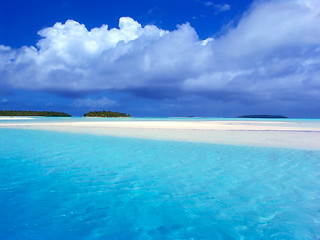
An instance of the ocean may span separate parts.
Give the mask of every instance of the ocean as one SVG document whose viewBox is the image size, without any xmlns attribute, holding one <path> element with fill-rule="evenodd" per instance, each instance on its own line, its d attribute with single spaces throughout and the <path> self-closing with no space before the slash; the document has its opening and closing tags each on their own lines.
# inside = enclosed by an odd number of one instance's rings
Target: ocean
<svg viewBox="0 0 320 240">
<path fill-rule="evenodd" d="M 184 239 L 320 239 L 320 151 L 197 143 L 178 141 L 166 141 L 47 131 L 0 128 L 0 240 L 29 239 Z"/>
</svg>

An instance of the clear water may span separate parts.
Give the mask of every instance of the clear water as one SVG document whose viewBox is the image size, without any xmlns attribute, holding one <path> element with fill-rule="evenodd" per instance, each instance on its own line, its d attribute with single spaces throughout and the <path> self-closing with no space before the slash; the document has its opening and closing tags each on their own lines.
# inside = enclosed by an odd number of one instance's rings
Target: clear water
<svg viewBox="0 0 320 240">
<path fill-rule="evenodd" d="M 269 148 L 248 147 L 135 139 L 41 131 L 9 129 L 0 129 L 0 239 L 121 239 L 320 239 L 320 152 Z"/>
</svg>

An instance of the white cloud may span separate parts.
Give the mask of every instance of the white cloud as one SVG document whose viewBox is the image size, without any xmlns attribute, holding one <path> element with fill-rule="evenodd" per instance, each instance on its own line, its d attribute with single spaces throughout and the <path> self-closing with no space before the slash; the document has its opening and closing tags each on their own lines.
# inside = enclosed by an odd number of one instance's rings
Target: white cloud
<svg viewBox="0 0 320 240">
<path fill-rule="evenodd" d="M 203 2 L 204 5 L 210 7 L 210 6 L 214 6 L 214 3 L 210 1 L 205 1 L 207 2 Z"/>
<path fill-rule="evenodd" d="M 103 97 L 99 99 L 84 98 L 86 99 L 77 99 L 73 101 L 72 106 L 75 107 L 79 107 L 79 108 L 83 107 L 87 107 L 91 108 L 91 107 L 95 108 L 95 107 L 99 108 L 104 107 L 109 107 L 117 105 L 117 103 L 116 102 L 105 97 Z"/>
<path fill-rule="evenodd" d="M 211 51 L 209 47 L 204 47 L 192 27 L 188 24 L 181 25 L 177 30 L 170 32 L 162 30 L 150 25 L 143 27 L 131 18 L 120 18 L 119 29 L 108 29 L 106 25 L 88 31 L 85 26 L 69 19 L 65 24 L 57 23 L 52 27 L 41 30 L 39 34 L 43 37 L 37 44 L 38 50 L 33 47 L 26 47 L 1 54 L 2 72 L 8 75 L 8 84 L 16 88 L 47 90 L 56 92 L 89 91 L 113 89 L 141 88 L 146 86 L 173 84 L 172 80 L 183 81 L 177 76 L 184 72 L 181 76 L 188 74 L 196 69 L 201 70 L 201 65 Z M 190 61 L 193 57 L 197 62 Z M 12 62 L 10 54 L 14 56 Z M 186 66 L 189 70 L 185 72 Z"/>
<path fill-rule="evenodd" d="M 301 99 L 312 95 L 319 100 L 320 93 L 320 58 L 319 54 L 320 44 L 320 4 L 318 0 L 305 1 L 301 0 L 283 1 L 258 1 L 244 14 L 237 26 L 229 30 L 222 36 L 218 38 L 199 39 L 197 33 L 188 23 L 181 25 L 174 31 L 165 31 L 153 25 L 142 26 L 129 17 L 121 18 L 118 29 L 109 29 L 107 25 L 89 30 L 82 24 L 72 20 L 63 23 L 57 23 L 53 26 L 39 31 L 41 38 L 36 47 L 23 47 L 18 49 L 0 45 L 0 71 L 1 79 L 0 86 L 10 88 L 42 90 L 65 94 L 72 93 L 84 94 L 100 90 L 122 90 L 149 97 L 155 92 L 161 97 L 173 97 L 177 94 L 193 94 L 230 100 L 231 93 L 240 101 L 249 97 L 265 100 L 283 98 L 289 98 L 292 94 Z M 98 100 L 86 99 L 77 103 L 80 105 L 94 105 Z M 221 5 L 221 9 L 227 10 L 228 6 Z"/>
<path fill-rule="evenodd" d="M 203 3 L 205 6 L 209 7 L 213 7 L 219 12 L 227 11 L 231 9 L 231 6 L 228 4 L 216 4 L 210 1 L 207 1 Z"/>
<path fill-rule="evenodd" d="M 231 8 L 232 7 L 228 4 L 215 4 L 213 5 L 218 11 L 222 12 L 225 11 L 229 11 Z"/>
</svg>

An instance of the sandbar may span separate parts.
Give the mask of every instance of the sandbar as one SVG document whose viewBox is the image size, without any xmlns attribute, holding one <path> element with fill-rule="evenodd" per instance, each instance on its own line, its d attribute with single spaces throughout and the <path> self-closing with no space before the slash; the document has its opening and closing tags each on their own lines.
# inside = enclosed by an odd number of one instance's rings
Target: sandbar
<svg viewBox="0 0 320 240">
<path fill-rule="evenodd" d="M 44 122 L 0 123 L 0 128 L 12 128 L 57 131 L 85 134 L 107 135 L 114 136 L 164 140 L 182 141 L 208 143 L 254 146 L 273 147 L 314 150 L 320 150 L 320 121 L 259 121 L 245 121 L 241 120 L 225 121 L 198 121 L 194 120 L 190 121 L 181 121 L 177 120 L 173 121 L 163 121 L 159 120 L 153 121 L 137 121 L 129 120 L 125 121 L 121 120 L 107 121 L 85 121 L 77 120 L 64 122 L 60 121 Z"/>
<path fill-rule="evenodd" d="M 34 119 L 31 117 L 14 117 L 16 116 L 10 117 L 4 117 L 0 116 L 0 120 L 21 120 Z"/>
</svg>

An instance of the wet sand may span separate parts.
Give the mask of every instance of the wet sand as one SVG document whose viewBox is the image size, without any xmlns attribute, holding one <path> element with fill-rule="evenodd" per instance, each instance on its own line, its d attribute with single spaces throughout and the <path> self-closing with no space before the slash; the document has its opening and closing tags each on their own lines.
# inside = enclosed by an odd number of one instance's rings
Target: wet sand
<svg viewBox="0 0 320 240">
<path fill-rule="evenodd" d="M 275 147 L 316 150 L 320 150 L 320 122 L 316 121 L 305 122 L 303 121 L 242 121 L 198 121 L 194 120 L 190 121 L 180 121 L 176 120 L 172 121 L 164 120 L 166 121 L 133 121 L 129 120 L 125 121 L 83 121 L 56 122 L 39 122 L 7 123 L 0 123 L 0 128 L 11 128 L 58 131 L 85 134 L 107 135 L 114 136 L 167 140 L 196 142 L 222 144 L 224 144 Z"/>
</svg>

